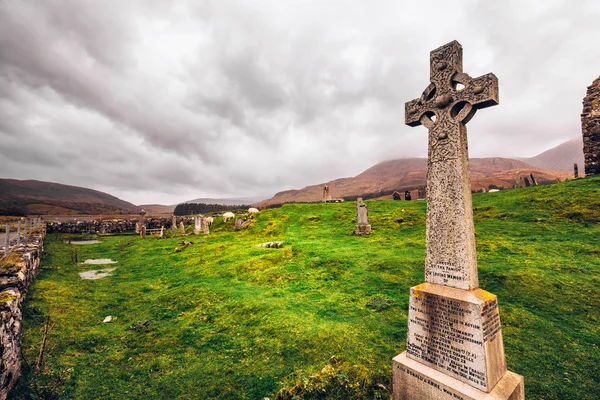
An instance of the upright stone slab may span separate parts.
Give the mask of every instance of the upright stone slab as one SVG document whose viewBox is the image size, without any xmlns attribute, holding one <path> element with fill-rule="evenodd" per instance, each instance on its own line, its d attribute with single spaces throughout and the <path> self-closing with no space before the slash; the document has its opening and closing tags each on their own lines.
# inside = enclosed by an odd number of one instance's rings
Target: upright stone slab
<svg viewBox="0 0 600 400">
<path fill-rule="evenodd" d="M 585 167 L 585 175 L 600 174 L 600 76 L 587 89 L 586 95 L 583 101 L 583 108 L 581 116 L 583 143 L 583 148 Z"/>
<path fill-rule="evenodd" d="M 209 225 L 206 217 L 202 215 L 201 220 L 201 229 L 203 233 L 203 234 L 207 235 L 210 233 L 209 230 Z"/>
<path fill-rule="evenodd" d="M 10 224 L 6 224 L 5 231 L 5 239 L 4 256 L 8 256 L 10 247 Z"/>
<path fill-rule="evenodd" d="M 533 173 L 530 173 L 531 184 L 534 186 L 537 186 L 538 185 L 537 181 L 534 176 Z"/>
<path fill-rule="evenodd" d="M 425 283 L 411 288 L 408 321 L 407 351 L 393 359 L 393 400 L 450 399 L 503 399 L 518 400 L 524 398 L 522 377 L 507 371 L 497 297 L 479 288 L 472 207 L 466 124 L 473 116 L 476 110 L 498 104 L 498 80 L 492 73 L 474 79 L 462 72 L 462 48 L 458 42 L 454 41 L 431 52 L 430 84 L 420 98 L 406 103 L 406 123 L 411 126 L 423 125 L 429 129 L 429 140 L 427 186 L 427 205 Z"/>
<path fill-rule="evenodd" d="M 172 230 L 176 230 L 177 228 L 176 217 L 174 214 L 172 217 L 172 226 L 171 228 Z"/>
<path fill-rule="evenodd" d="M 181 234 L 185 234 L 185 228 L 184 223 L 182 220 L 180 223 L 180 230 Z"/>
<path fill-rule="evenodd" d="M 16 238 L 17 242 L 17 246 L 20 246 L 21 242 L 21 220 L 19 220 L 17 224 L 17 236 Z"/>
<path fill-rule="evenodd" d="M 194 216 L 194 234 L 197 235 L 201 232 L 202 228 L 201 220 L 201 216 Z"/>
<path fill-rule="evenodd" d="M 578 168 L 578 164 L 576 163 L 575 162 L 573 167 L 574 171 L 574 178 L 577 179 L 579 178 Z"/>
<path fill-rule="evenodd" d="M 332 198 L 330 194 L 330 189 L 328 185 L 325 185 L 323 188 L 323 202 L 328 202 L 332 200 Z"/>
<path fill-rule="evenodd" d="M 371 231 L 371 226 L 368 221 L 368 206 L 364 203 L 362 198 L 357 198 L 357 225 L 355 229 L 354 234 L 363 236 L 365 235 L 369 235 Z"/>
</svg>

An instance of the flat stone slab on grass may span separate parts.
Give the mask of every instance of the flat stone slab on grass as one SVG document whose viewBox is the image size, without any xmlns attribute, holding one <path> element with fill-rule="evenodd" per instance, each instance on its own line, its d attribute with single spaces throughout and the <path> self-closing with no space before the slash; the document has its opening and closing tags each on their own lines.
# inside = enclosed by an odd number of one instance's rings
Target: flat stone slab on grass
<svg viewBox="0 0 600 400">
<path fill-rule="evenodd" d="M 88 245 L 101 243 L 101 241 L 96 239 L 92 240 L 87 240 L 69 241 L 65 241 L 65 243 L 77 245 Z"/>
<path fill-rule="evenodd" d="M 270 242 L 262 243 L 257 245 L 258 247 L 275 248 L 280 248 L 283 246 L 283 242 L 281 241 L 273 241 L 275 242 Z"/>
<path fill-rule="evenodd" d="M 110 259 L 88 259 L 81 263 L 82 264 L 88 264 L 99 265 L 112 264 L 117 263 L 117 262 Z"/>
<path fill-rule="evenodd" d="M 117 268 L 107 268 L 105 269 L 95 270 L 83 271 L 85 272 L 80 272 L 79 275 L 81 279 L 90 280 L 100 279 L 108 276 L 112 276 L 112 272 Z"/>
</svg>

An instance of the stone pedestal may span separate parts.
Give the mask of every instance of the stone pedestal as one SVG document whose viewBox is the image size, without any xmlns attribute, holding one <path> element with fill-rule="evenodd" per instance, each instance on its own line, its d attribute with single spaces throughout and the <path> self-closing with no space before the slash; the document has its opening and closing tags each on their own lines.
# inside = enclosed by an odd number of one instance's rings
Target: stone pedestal
<svg viewBox="0 0 600 400">
<path fill-rule="evenodd" d="M 481 289 L 465 290 L 429 283 L 425 283 L 411 288 L 408 323 L 407 351 L 394 359 L 394 400 L 399 399 L 523 399 L 523 378 L 507 370 L 505 361 L 501 327 L 496 296 Z M 403 389 L 397 391 L 396 387 Z"/>
<path fill-rule="evenodd" d="M 359 235 L 363 236 L 365 235 L 369 235 L 371 231 L 371 225 L 369 224 L 360 224 L 356 226 L 354 233 L 355 235 Z"/>
<path fill-rule="evenodd" d="M 393 358 L 393 400 L 428 400 L 432 399 L 439 400 L 524 400 L 524 379 L 520 375 L 507 371 L 489 393 L 482 391 L 407 357 L 405 352 Z"/>
</svg>

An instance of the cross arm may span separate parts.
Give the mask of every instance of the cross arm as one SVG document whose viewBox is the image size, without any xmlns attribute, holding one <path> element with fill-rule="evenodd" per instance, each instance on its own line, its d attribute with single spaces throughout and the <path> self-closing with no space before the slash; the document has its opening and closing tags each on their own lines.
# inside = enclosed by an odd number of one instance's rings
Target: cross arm
<svg viewBox="0 0 600 400">
<path fill-rule="evenodd" d="M 474 108 L 479 109 L 485 108 L 499 104 L 498 78 L 493 73 L 489 73 L 476 78 L 470 78 L 467 74 L 458 73 L 452 81 L 464 84 L 465 88 L 457 93 L 456 100 L 469 102 Z"/>
</svg>

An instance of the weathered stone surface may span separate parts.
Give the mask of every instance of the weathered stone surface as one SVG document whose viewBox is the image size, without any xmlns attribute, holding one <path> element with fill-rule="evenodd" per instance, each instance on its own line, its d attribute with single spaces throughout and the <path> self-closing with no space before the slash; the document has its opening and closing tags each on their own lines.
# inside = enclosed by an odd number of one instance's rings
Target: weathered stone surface
<svg viewBox="0 0 600 400">
<path fill-rule="evenodd" d="M 574 163 L 573 167 L 574 171 L 574 178 L 577 179 L 579 178 L 578 167 L 577 163 Z"/>
<path fill-rule="evenodd" d="M 331 194 L 330 196 L 329 186 L 325 185 L 323 188 L 323 201 L 326 202 L 331 201 L 332 199 Z"/>
<path fill-rule="evenodd" d="M 583 147 L 585 166 L 585 175 L 600 174 L 600 76 L 587 89 L 587 93 L 583 101 L 583 108 L 581 118 L 583 141 Z"/>
<path fill-rule="evenodd" d="M 506 366 L 500 321 L 496 296 L 481 289 L 466 291 L 440 285 L 425 283 L 412 288 L 410 293 L 409 319 L 407 343 L 407 356 L 486 392 L 491 390 L 506 371 Z"/>
<path fill-rule="evenodd" d="M 489 393 L 484 392 L 407 357 L 405 352 L 393 358 L 393 400 L 411 400 L 415 399 L 422 400 L 524 400 L 524 380 L 522 376 L 509 371 L 503 376 Z"/>
<path fill-rule="evenodd" d="M 180 230 L 181 234 L 185 234 L 185 226 L 183 222 L 184 221 L 180 222 Z"/>
<path fill-rule="evenodd" d="M 478 287 L 478 281 L 469 168 L 466 124 L 473 116 L 476 110 L 498 104 L 498 81 L 494 74 L 487 74 L 474 79 L 462 72 L 462 47 L 458 42 L 454 41 L 430 52 L 430 84 L 419 98 L 406 103 L 406 124 L 413 126 L 423 125 L 429 129 L 427 188 L 427 214 L 426 237 L 427 254 L 426 261 L 426 281 L 433 283 L 437 283 L 464 289 L 473 289 Z M 462 90 L 457 89 L 457 84 L 464 85 Z"/>
<path fill-rule="evenodd" d="M 498 104 L 498 80 L 492 73 L 473 79 L 462 72 L 462 47 L 454 41 L 431 52 L 431 83 L 420 98 L 406 103 L 406 124 L 413 126 L 424 124 L 429 130 L 429 145 L 427 182 L 426 283 L 411 288 L 407 345 L 407 351 L 394 359 L 393 378 L 394 385 L 393 400 L 447 399 L 523 399 L 523 378 L 507 371 L 500 320 L 496 296 L 478 288 L 478 280 L 468 158 L 466 124 L 478 109 Z M 514 186 L 522 186 L 522 179 L 517 171 Z M 529 177 L 525 177 L 525 183 L 529 186 Z"/>
<path fill-rule="evenodd" d="M 194 234 L 197 235 L 202 231 L 202 227 L 201 216 L 194 216 Z"/>
<path fill-rule="evenodd" d="M 357 198 L 357 225 L 354 232 L 355 235 L 366 235 L 370 234 L 371 230 L 371 226 L 368 220 L 368 206 L 363 202 L 362 198 Z"/>
</svg>

